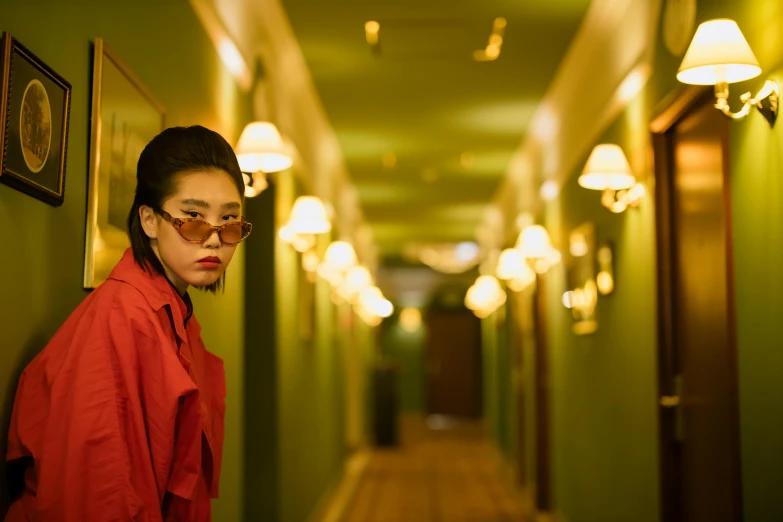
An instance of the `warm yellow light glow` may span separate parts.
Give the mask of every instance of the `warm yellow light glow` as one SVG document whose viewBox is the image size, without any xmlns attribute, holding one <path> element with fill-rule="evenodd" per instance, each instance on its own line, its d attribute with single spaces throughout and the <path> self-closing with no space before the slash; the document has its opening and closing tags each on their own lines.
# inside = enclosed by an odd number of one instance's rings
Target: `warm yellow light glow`
<svg viewBox="0 0 783 522">
<path fill-rule="evenodd" d="M 540 194 L 543 200 L 548 201 L 553 201 L 559 196 L 560 188 L 557 182 L 553 180 L 546 180 L 541 186 L 540 190 Z"/>
<path fill-rule="evenodd" d="M 545 228 L 539 225 L 531 225 L 524 228 L 519 235 L 516 248 L 520 250 L 524 258 L 529 259 L 545 258 L 549 255 L 552 248 L 550 236 Z"/>
<path fill-rule="evenodd" d="M 647 82 L 652 72 L 652 68 L 649 64 L 645 63 L 633 69 L 626 77 L 618 88 L 617 95 L 619 99 L 622 103 L 627 103 L 633 100 L 643 88 Z"/>
<path fill-rule="evenodd" d="M 589 249 L 585 236 L 579 232 L 572 232 L 570 240 L 570 246 L 569 250 L 572 256 L 577 257 L 583 257 L 588 253 Z"/>
<path fill-rule="evenodd" d="M 356 252 L 351 244 L 345 241 L 334 241 L 328 246 L 324 255 L 324 259 L 323 263 L 333 269 L 339 272 L 346 272 L 357 263 L 357 259 Z"/>
<path fill-rule="evenodd" d="M 246 126 L 241 135 L 236 148 L 236 153 L 240 168 L 244 172 L 277 172 L 288 168 L 294 163 L 291 154 L 287 151 L 282 139 L 276 127 L 272 122 L 251 122 Z"/>
<path fill-rule="evenodd" d="M 295 202 L 289 218 L 289 225 L 294 232 L 298 234 L 320 234 L 329 232 L 331 229 L 331 224 L 328 218 L 326 208 L 323 203 L 318 197 L 312 196 L 300 196 Z"/>
<path fill-rule="evenodd" d="M 360 291 L 356 305 L 360 315 L 373 315 L 382 318 L 390 317 L 393 313 L 393 304 L 384 297 L 380 289 L 375 286 L 369 286 Z"/>
<path fill-rule="evenodd" d="M 247 65 L 242 55 L 232 40 L 224 35 L 220 40 L 218 46 L 218 53 L 225 66 L 238 81 L 240 84 L 247 84 L 247 79 L 251 76 Z"/>
<path fill-rule="evenodd" d="M 485 49 L 485 56 L 490 60 L 494 60 L 498 58 L 500 54 L 501 46 L 497 44 L 490 43 Z"/>
<path fill-rule="evenodd" d="M 615 144 L 599 144 L 593 150 L 578 180 L 579 185 L 585 188 L 593 190 L 620 190 L 632 188 L 636 181 L 625 155 L 621 148 Z"/>
<path fill-rule="evenodd" d="M 733 83 L 747 80 L 757 76 L 762 72 L 759 63 L 736 22 L 729 19 L 718 19 L 705 22 L 699 26 L 680 66 L 677 79 L 683 83 L 699 85 L 714 85 L 720 82 Z"/>
<path fill-rule="evenodd" d="M 421 326 L 422 320 L 421 312 L 416 308 L 407 307 L 400 312 L 400 317 L 399 319 L 401 328 L 405 331 L 411 333 L 418 331 Z"/>
<path fill-rule="evenodd" d="M 245 197 L 251 198 L 256 196 L 268 187 L 268 182 L 264 173 L 259 171 L 252 173 L 252 177 L 249 175 L 244 173 L 242 174 L 245 185 Z"/>
<path fill-rule="evenodd" d="M 372 275 L 366 267 L 359 265 L 350 268 L 346 273 L 342 282 L 336 290 L 340 297 L 350 302 L 355 303 L 363 290 L 373 285 L 373 280 Z"/>
<path fill-rule="evenodd" d="M 614 280 L 612 276 L 609 272 L 603 271 L 598 273 L 596 281 L 599 292 L 603 295 L 607 295 L 611 293 L 614 289 Z"/>
<path fill-rule="evenodd" d="M 515 248 L 511 248 L 502 251 L 498 260 L 498 265 L 496 271 L 496 276 L 502 280 L 510 280 L 521 274 L 523 267 L 527 267 L 527 264 L 521 251 Z"/>
<path fill-rule="evenodd" d="M 493 32 L 498 33 L 502 31 L 506 28 L 507 24 L 507 20 L 505 18 L 501 17 L 496 17 L 493 23 Z"/>
<path fill-rule="evenodd" d="M 280 228 L 278 232 L 279 238 L 290 245 L 296 250 L 300 252 L 305 252 L 311 249 L 315 244 L 315 237 L 309 234 L 301 235 L 296 232 L 289 223 Z"/>
<path fill-rule="evenodd" d="M 379 22 L 375 21 L 369 21 L 365 23 L 365 30 L 367 43 L 370 45 L 375 45 L 378 43 L 380 26 Z"/>
<path fill-rule="evenodd" d="M 302 266 L 305 271 L 309 273 L 315 273 L 319 265 L 319 261 L 318 256 L 314 251 L 308 251 L 303 254 L 302 259 Z"/>
<path fill-rule="evenodd" d="M 468 290 L 465 299 L 465 305 L 479 317 L 486 317 L 496 310 L 505 303 L 507 297 L 505 293 L 502 289 L 499 282 L 494 276 L 486 275 L 482 275 L 476 281 Z"/>
</svg>

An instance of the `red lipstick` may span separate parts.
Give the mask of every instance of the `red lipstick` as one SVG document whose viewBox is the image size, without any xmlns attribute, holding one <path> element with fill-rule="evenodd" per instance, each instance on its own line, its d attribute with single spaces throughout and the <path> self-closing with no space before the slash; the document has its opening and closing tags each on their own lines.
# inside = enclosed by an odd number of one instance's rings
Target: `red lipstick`
<svg viewBox="0 0 783 522">
<path fill-rule="evenodd" d="M 214 269 L 218 268 L 221 262 L 219 258 L 214 256 L 209 256 L 211 257 L 206 257 L 199 260 L 198 263 L 203 267 L 209 269 Z"/>
</svg>

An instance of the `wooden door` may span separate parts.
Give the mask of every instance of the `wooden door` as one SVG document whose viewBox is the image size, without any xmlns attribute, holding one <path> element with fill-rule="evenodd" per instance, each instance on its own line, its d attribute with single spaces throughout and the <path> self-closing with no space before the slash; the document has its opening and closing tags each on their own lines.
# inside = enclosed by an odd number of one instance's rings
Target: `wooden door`
<svg viewBox="0 0 783 522">
<path fill-rule="evenodd" d="M 693 101 L 656 140 L 660 306 L 660 345 L 662 517 L 665 522 L 740 522 L 741 516 L 739 434 L 736 348 L 734 326 L 731 232 L 730 178 L 728 170 L 728 120 L 714 108 L 712 93 L 706 93 Z"/>
<path fill-rule="evenodd" d="M 469 310 L 456 311 L 431 311 L 427 317 L 428 336 L 426 358 L 427 381 L 426 386 L 426 398 L 428 414 L 433 414 L 475 418 L 481 415 L 481 391 L 480 322 Z"/>
</svg>

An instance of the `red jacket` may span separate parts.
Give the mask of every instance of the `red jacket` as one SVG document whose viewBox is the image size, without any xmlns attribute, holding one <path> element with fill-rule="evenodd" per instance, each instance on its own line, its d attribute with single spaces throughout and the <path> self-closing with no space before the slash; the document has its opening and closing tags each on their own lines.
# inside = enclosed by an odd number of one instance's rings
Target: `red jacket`
<svg viewBox="0 0 783 522">
<path fill-rule="evenodd" d="M 224 432 L 225 378 L 222 360 L 205 350 L 187 295 L 183 299 L 163 275 L 151 276 L 136 264 L 129 249 L 104 283 L 86 298 L 21 375 L 11 420 L 7 459 L 33 458 L 25 473 L 26 490 L 10 509 L 5 522 L 207 522 L 211 520 L 210 498 L 217 498 Z"/>
</svg>

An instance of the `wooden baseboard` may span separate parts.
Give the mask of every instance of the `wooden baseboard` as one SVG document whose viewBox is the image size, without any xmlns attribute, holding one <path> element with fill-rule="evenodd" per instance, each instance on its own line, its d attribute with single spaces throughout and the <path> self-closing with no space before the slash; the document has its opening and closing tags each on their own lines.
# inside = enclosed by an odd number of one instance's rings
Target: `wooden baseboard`
<svg viewBox="0 0 783 522">
<path fill-rule="evenodd" d="M 342 473 L 337 477 L 331 486 L 327 489 L 311 515 L 306 522 L 341 522 L 346 516 L 372 456 L 372 450 L 364 448 L 356 451 L 344 461 Z"/>
</svg>

